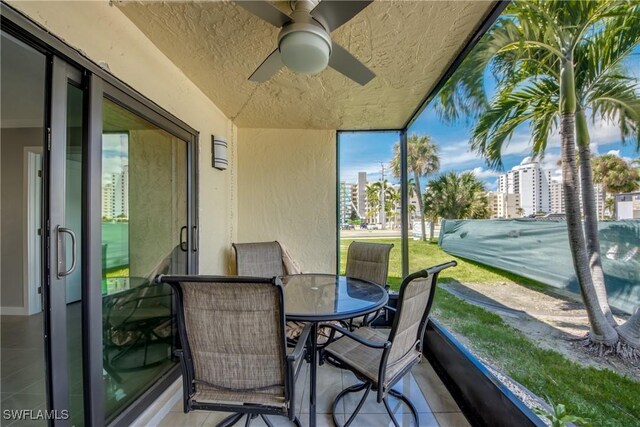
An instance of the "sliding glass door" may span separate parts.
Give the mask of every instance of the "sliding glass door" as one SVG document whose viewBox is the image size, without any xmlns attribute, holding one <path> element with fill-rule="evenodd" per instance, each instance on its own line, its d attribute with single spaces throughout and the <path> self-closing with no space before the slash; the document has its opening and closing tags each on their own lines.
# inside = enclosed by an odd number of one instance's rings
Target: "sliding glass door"
<svg viewBox="0 0 640 427">
<path fill-rule="evenodd" d="M 173 300 L 170 286 L 153 284 L 154 277 L 159 274 L 186 274 L 188 270 L 191 232 L 188 219 L 188 163 L 189 143 L 152 123 L 114 100 L 104 98 L 102 105 L 103 128 L 102 143 L 102 205 L 101 220 L 102 242 L 102 285 L 103 353 L 106 414 L 108 419 L 113 418 L 177 364 L 173 355 L 176 344 Z"/>
<path fill-rule="evenodd" d="M 158 386 L 178 378 L 173 294 L 168 286 L 153 284 L 155 275 L 196 273 L 197 239 L 194 165 L 196 132 L 149 107 L 143 98 L 75 66 L 46 50 L 38 50 L 2 29 L 2 142 L 0 146 L 1 252 L 0 286 L 2 294 L 1 350 L 2 425 L 43 425 L 68 426 L 126 424 L 136 415 L 131 410 L 157 395 Z"/>
<path fill-rule="evenodd" d="M 43 156 L 47 132 L 46 107 L 47 93 L 46 89 L 47 59 L 45 55 L 3 31 L 0 43 L 1 130 L 0 141 L 0 204 L 2 213 L 0 224 L 0 292 L 1 296 L 0 325 L 0 364 L 1 426 L 18 425 L 23 422 L 25 410 L 39 411 L 47 408 L 47 394 L 45 345 L 45 326 L 42 299 L 44 288 L 42 280 L 42 194 Z M 35 421 L 31 425 L 46 425 L 46 421 Z"/>
<path fill-rule="evenodd" d="M 54 414 L 58 425 L 84 425 L 84 364 L 83 324 L 84 298 L 91 289 L 83 271 L 84 225 L 87 219 L 83 214 L 86 194 L 83 190 L 83 177 L 86 166 L 84 152 L 86 146 L 85 119 L 85 107 L 86 91 L 81 71 L 54 55 L 52 59 L 51 86 L 51 125 L 47 143 L 48 149 L 46 199 L 48 240 L 46 248 L 48 262 L 47 279 L 49 283 L 47 297 L 49 337 L 50 395 L 50 407 L 61 412 Z"/>
</svg>

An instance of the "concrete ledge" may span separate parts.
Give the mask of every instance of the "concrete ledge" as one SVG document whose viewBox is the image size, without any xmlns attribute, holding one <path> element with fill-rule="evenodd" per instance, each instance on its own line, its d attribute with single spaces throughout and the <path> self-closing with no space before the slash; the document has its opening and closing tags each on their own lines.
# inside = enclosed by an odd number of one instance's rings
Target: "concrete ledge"
<svg viewBox="0 0 640 427">
<path fill-rule="evenodd" d="M 547 425 L 538 417 L 503 384 L 476 358 L 436 321 L 430 318 L 425 332 L 423 352 L 471 424 L 475 426 L 500 427 L 519 426 L 542 427 Z"/>
</svg>

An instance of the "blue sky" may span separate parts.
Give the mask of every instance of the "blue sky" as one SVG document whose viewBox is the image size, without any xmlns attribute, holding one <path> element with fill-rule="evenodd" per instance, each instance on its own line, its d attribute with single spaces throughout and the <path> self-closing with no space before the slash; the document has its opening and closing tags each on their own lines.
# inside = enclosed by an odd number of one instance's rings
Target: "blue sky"
<svg viewBox="0 0 640 427">
<path fill-rule="evenodd" d="M 496 178 L 502 172 L 489 169 L 483 159 L 469 149 L 469 138 L 471 126 L 464 124 L 446 125 L 439 120 L 433 108 L 427 107 L 409 129 L 409 133 L 426 134 L 430 135 L 439 147 L 441 162 L 441 172 L 456 171 L 473 171 L 487 186 L 491 190 L 496 188 Z M 388 168 L 388 164 L 393 155 L 393 145 L 399 141 L 399 135 L 395 133 L 360 132 L 360 133 L 340 133 L 340 180 L 356 184 L 358 171 L 367 171 L 369 181 L 375 181 L 380 178 L 381 162 Z M 589 124 L 592 143 L 592 150 L 598 154 L 613 152 L 627 159 L 634 159 L 640 157 L 636 151 L 634 142 L 630 141 L 623 147 L 618 128 L 610 123 Z M 511 141 L 504 152 L 503 158 L 504 170 L 509 170 L 531 154 L 530 137 L 527 126 L 516 129 Z M 545 157 L 541 160 L 545 168 L 552 170 L 552 177 L 560 179 L 560 170 L 558 166 L 560 139 L 557 133 L 550 137 Z M 626 63 L 629 72 L 640 81 L 640 47 L 638 47 Z M 395 183 L 400 182 L 389 174 L 385 177 Z"/>
</svg>

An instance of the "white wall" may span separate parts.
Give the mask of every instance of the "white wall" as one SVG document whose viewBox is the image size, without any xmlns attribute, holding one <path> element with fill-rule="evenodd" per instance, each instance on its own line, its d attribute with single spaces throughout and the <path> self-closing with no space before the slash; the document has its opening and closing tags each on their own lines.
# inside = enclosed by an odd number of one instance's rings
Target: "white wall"
<svg viewBox="0 0 640 427">
<path fill-rule="evenodd" d="M 231 242 L 235 240 L 236 202 L 234 195 L 236 184 L 236 130 L 231 121 L 128 19 L 115 7 L 109 6 L 109 1 L 60 2 L 8 1 L 11 5 L 42 25 L 72 46 L 81 50 L 93 61 L 106 63 L 113 74 L 200 132 L 199 157 L 199 169 L 200 189 L 199 194 L 200 232 L 200 269 L 202 273 L 221 274 L 227 272 L 228 256 Z M 213 133 L 228 136 L 230 168 L 224 173 L 211 168 L 210 137 Z"/>
<path fill-rule="evenodd" d="M 24 210 L 24 147 L 37 146 L 41 143 L 43 136 L 43 128 L 3 128 L 0 137 L 1 142 L 0 146 L 2 169 L 2 187 L 0 191 L 2 203 L 2 212 L 1 219 L 3 238 L 0 242 L 1 259 L 1 269 L 0 286 L 1 304 L 3 308 L 12 307 L 22 308 L 25 304 L 23 286 L 26 286 L 24 274 L 24 254 L 25 236 L 24 231 L 27 224 L 27 216 Z"/>
<path fill-rule="evenodd" d="M 287 247 L 305 272 L 335 273 L 336 264 L 336 132 L 331 130 L 238 129 L 238 242 L 267 241 L 278 240 Z"/>
</svg>

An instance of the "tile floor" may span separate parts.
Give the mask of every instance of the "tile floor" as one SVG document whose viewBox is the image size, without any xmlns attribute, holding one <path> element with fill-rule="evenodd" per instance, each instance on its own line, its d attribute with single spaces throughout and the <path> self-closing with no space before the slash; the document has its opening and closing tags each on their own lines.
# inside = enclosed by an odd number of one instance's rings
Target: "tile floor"
<svg viewBox="0 0 640 427">
<path fill-rule="evenodd" d="M 418 410 L 421 427 L 465 427 L 469 425 L 456 403 L 429 364 L 425 361 L 414 367 L 411 373 L 395 386 L 412 401 Z M 331 407 L 335 396 L 344 388 L 356 383 L 356 379 L 351 372 L 338 369 L 326 364 L 318 368 L 318 384 L 317 423 L 318 427 L 333 426 Z M 201 411 L 193 411 L 184 415 L 181 400 L 171 410 L 159 425 L 165 427 L 212 427 L 229 414 Z M 383 404 L 377 405 L 374 393 L 370 393 L 364 406 L 351 425 L 355 427 L 381 427 L 394 426 L 387 414 Z M 305 371 L 301 371 L 296 387 L 296 407 L 303 426 L 308 426 L 308 397 L 309 377 L 308 366 Z M 344 423 L 345 415 L 350 416 L 363 393 L 350 394 L 338 405 L 336 415 L 339 422 Z M 415 424 L 411 415 L 406 407 L 390 396 L 390 404 L 396 417 L 402 426 L 411 426 Z M 271 416 L 270 421 L 277 427 L 294 425 L 285 418 Z M 254 427 L 264 427 L 265 423 L 259 417 L 250 424 Z M 244 425 L 244 420 L 237 424 Z"/>
</svg>

